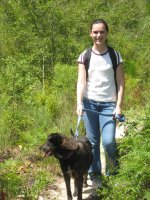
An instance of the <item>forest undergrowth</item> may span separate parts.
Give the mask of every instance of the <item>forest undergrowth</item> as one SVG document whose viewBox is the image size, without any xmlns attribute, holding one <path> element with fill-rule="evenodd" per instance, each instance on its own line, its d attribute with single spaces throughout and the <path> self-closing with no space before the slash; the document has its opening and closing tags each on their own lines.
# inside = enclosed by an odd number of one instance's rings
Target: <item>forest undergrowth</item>
<svg viewBox="0 0 150 200">
<path fill-rule="evenodd" d="M 79 55 L 83 50 L 91 45 L 91 41 L 89 35 L 89 27 L 92 20 L 96 18 L 104 18 L 108 23 L 110 27 L 110 31 L 108 39 L 109 44 L 121 53 L 124 62 L 125 80 L 126 84 L 125 97 L 123 111 L 127 119 L 125 123 L 126 134 L 124 138 L 118 141 L 118 156 L 120 167 L 117 176 L 108 178 L 104 177 L 104 187 L 98 193 L 100 199 L 109 200 L 146 200 L 150 199 L 150 173 L 149 169 L 150 163 L 150 141 L 149 137 L 150 129 L 150 86 L 149 49 L 150 25 L 149 21 L 150 17 L 150 5 L 148 0 L 112 0 L 74 1 L 58 0 L 60 1 L 39 0 L 35 1 L 31 0 L 22 1 L 14 0 L 1 0 L 0 5 L 0 28 L 1 32 L 0 43 L 0 148 L 0 199 L 13 200 L 21 199 L 30 200 L 37 200 L 38 196 L 43 189 L 54 182 L 57 176 L 61 173 L 57 160 L 53 158 L 44 159 L 38 147 L 45 142 L 45 140 L 50 133 L 55 131 L 63 133 L 69 137 L 71 128 L 75 130 L 77 121 L 76 108 L 76 91 L 77 69 L 76 61 Z"/>
</svg>

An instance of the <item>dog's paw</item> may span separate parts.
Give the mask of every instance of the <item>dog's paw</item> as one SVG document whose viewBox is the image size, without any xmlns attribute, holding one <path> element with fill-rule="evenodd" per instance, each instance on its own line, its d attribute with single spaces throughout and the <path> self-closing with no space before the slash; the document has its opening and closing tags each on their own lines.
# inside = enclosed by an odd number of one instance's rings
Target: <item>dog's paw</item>
<svg viewBox="0 0 150 200">
<path fill-rule="evenodd" d="M 67 200 L 72 200 L 72 197 L 68 197 Z"/>
<path fill-rule="evenodd" d="M 85 182 L 83 185 L 83 188 L 87 188 L 88 186 L 87 182 L 86 184 Z"/>
<path fill-rule="evenodd" d="M 76 190 L 75 190 L 73 194 L 74 197 L 77 197 L 78 193 Z"/>
</svg>

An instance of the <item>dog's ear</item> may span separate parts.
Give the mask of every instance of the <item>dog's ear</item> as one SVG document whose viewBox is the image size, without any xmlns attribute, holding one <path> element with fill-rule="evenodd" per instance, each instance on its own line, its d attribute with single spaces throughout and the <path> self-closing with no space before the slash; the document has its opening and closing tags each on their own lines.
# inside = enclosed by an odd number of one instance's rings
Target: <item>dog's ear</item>
<svg viewBox="0 0 150 200">
<path fill-rule="evenodd" d="M 47 140 L 48 144 L 52 144 L 56 147 L 59 147 L 61 145 L 63 138 L 61 134 L 57 133 L 52 133 L 48 136 Z"/>
<path fill-rule="evenodd" d="M 76 141 L 71 139 L 65 138 L 64 138 L 62 142 L 62 146 L 61 144 L 62 148 L 70 150 L 76 150 L 78 147 L 78 145 Z"/>
</svg>

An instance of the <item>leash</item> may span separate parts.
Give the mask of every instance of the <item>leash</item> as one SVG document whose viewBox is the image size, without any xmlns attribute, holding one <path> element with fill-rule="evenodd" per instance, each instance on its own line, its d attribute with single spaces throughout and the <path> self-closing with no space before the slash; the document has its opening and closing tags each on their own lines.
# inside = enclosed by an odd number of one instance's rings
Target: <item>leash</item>
<svg viewBox="0 0 150 200">
<path fill-rule="evenodd" d="M 77 125 L 75 133 L 74 137 L 75 135 L 75 139 L 78 139 L 79 136 L 79 132 L 78 128 L 79 130 L 80 121 L 82 120 L 82 116 L 78 116 Z"/>
<path fill-rule="evenodd" d="M 97 111 L 89 110 L 91 109 L 85 109 L 84 107 L 83 111 L 88 111 L 96 113 L 100 115 L 107 116 L 112 116 L 112 119 L 115 120 L 116 119 L 120 122 L 125 122 L 126 120 L 124 115 L 123 114 L 119 115 L 121 114 L 114 114 L 116 115 L 112 114 L 103 114 Z M 77 138 L 78 140 L 79 134 L 79 129 L 80 121 L 83 120 L 82 116 L 78 116 L 77 125 L 76 130 L 74 135 L 76 140 Z"/>
<path fill-rule="evenodd" d="M 97 111 L 89 110 L 91 109 L 85 109 L 84 107 L 83 111 L 87 111 L 94 112 L 100 115 L 107 116 L 112 116 L 113 121 L 114 120 L 116 119 L 120 122 L 124 122 L 128 125 L 131 125 L 132 128 L 136 130 L 139 130 L 134 126 L 131 124 L 135 122 L 129 122 L 126 118 L 124 114 L 103 114 Z M 82 116 L 78 116 L 77 125 L 76 130 L 74 136 L 76 140 L 78 139 L 79 135 L 79 130 L 78 130 L 80 123 L 81 120 L 83 120 L 83 117 Z M 149 116 L 147 119 L 144 118 L 143 120 L 148 120 L 149 118 L 150 120 Z"/>
</svg>

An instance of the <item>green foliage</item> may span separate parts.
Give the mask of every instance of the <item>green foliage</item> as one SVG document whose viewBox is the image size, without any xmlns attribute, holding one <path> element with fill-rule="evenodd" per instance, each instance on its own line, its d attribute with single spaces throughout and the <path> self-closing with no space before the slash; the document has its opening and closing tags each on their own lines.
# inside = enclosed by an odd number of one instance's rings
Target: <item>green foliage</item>
<svg viewBox="0 0 150 200">
<path fill-rule="evenodd" d="M 18 156 L 14 159 L 15 158 L 11 158 L 3 163 L 0 164 L 0 191 L 3 191 L 8 199 L 15 199 L 19 198 L 19 196 L 24 199 L 37 199 L 38 196 L 41 190 L 49 184 L 51 184 L 54 180 L 54 174 L 55 176 L 54 172 L 52 177 L 51 170 L 46 167 L 48 162 L 49 164 L 53 163 L 54 165 L 55 161 L 52 159 L 47 159 L 46 162 L 42 159 L 39 157 L 40 158 L 39 162 L 36 162 L 36 166 L 34 162 L 29 160 L 25 153 L 24 154 L 24 158 L 22 158 Z M 25 150 L 26 151 L 30 152 L 23 147 L 21 147 L 21 150 L 25 152 Z M 30 153 L 30 157 L 36 158 L 35 155 L 36 157 L 35 153 L 34 155 Z M 55 171 L 57 172 L 56 168 Z"/>
<path fill-rule="evenodd" d="M 150 153 L 149 155 L 150 147 L 150 140 L 149 136 L 150 126 L 149 120 L 150 120 L 148 113 L 150 113 L 150 110 L 146 110 L 148 111 L 144 117 L 143 115 L 139 117 L 139 121 L 141 121 L 140 126 L 138 121 L 134 121 L 134 123 L 128 123 L 128 131 L 127 135 L 119 144 L 119 149 L 120 157 L 119 161 L 120 163 L 120 167 L 118 175 L 114 177 L 110 177 L 109 179 L 105 179 L 104 187 L 102 191 L 99 191 L 99 195 L 105 199 L 116 199 L 114 200 L 121 199 L 134 199 L 132 200 L 139 199 L 149 199 L 147 198 L 150 194 L 149 190 L 150 184 L 150 170 L 148 166 L 149 166 L 150 162 Z"/>
<path fill-rule="evenodd" d="M 23 182 L 21 177 L 17 175 L 15 174 L 17 173 L 12 172 L 8 173 L 2 174 L 4 175 L 0 177 L 0 183 L 1 183 L 0 187 L 1 191 L 5 192 L 7 194 L 8 198 L 15 197 L 19 194 L 21 193 L 21 189 Z"/>
<path fill-rule="evenodd" d="M 11 159 L 12 160 L 7 161 L 4 165 L 4 163 L 0 164 L 0 172 L 1 170 L 0 177 L 0 190 L 4 192 L 6 193 L 4 194 L 6 194 L 8 198 L 15 197 L 19 194 L 21 193 L 21 188 L 23 184 L 23 182 L 22 178 L 18 175 L 17 175 L 15 171 L 17 168 L 17 166 L 21 163 L 19 162 L 15 162 L 15 161 Z"/>
<path fill-rule="evenodd" d="M 48 171 L 47 173 L 40 171 L 39 171 L 36 176 L 35 180 L 33 181 L 35 181 L 33 186 L 31 190 L 32 194 L 33 197 L 37 196 L 38 198 L 37 194 L 38 195 L 37 191 L 41 191 L 43 188 L 44 187 L 48 185 L 50 183 L 49 178 Z"/>
<path fill-rule="evenodd" d="M 50 91 L 51 89 L 51 94 L 55 97 L 57 98 L 55 100 L 58 104 L 59 102 L 59 111 L 55 117 L 55 121 L 56 125 L 58 131 L 63 132 L 67 134 L 71 130 L 69 129 L 75 127 L 75 123 L 76 115 L 75 110 L 76 100 L 76 96 L 74 95 L 76 92 L 77 69 L 77 68 L 73 66 L 70 66 L 61 64 L 57 64 L 54 69 L 53 76 L 54 77 L 52 81 Z M 67 78 L 66 76 L 67 74 Z"/>
<path fill-rule="evenodd" d="M 149 107 L 150 91 L 149 46 L 148 42 L 150 34 L 149 12 L 150 8 L 148 1 L 136 0 L 131 1 L 127 0 L 109 0 L 77 1 L 58 0 L 60 1 L 32 0 L 1 0 L 0 13 L 0 54 L 1 58 L 0 63 L 0 149 L 0 156 L 3 155 L 3 150 L 13 147 L 22 146 L 20 154 L 24 159 L 24 155 L 29 154 L 33 151 L 39 151 L 36 149 L 42 143 L 50 132 L 57 131 L 69 135 L 70 128 L 76 129 L 76 86 L 77 74 L 76 61 L 80 53 L 87 47 L 91 45 L 91 40 L 89 36 L 89 29 L 91 21 L 96 18 L 103 18 L 107 21 L 110 28 L 109 40 L 109 44 L 121 53 L 124 61 L 124 66 L 126 81 L 126 88 L 124 110 L 130 118 L 134 117 L 136 110 L 141 112 L 145 109 L 146 116 L 149 116 Z M 110 178 L 106 188 L 104 188 L 101 194 L 105 199 L 149 199 L 150 194 L 148 189 L 149 173 L 147 168 L 149 160 L 149 145 L 148 143 L 149 121 L 147 118 L 142 125 L 139 121 L 133 121 L 132 124 L 126 124 L 130 127 L 127 136 L 119 146 L 121 167 L 117 178 Z M 1 170 L 1 183 L 13 199 L 20 193 L 26 195 L 26 199 L 34 199 L 42 188 L 47 185 L 46 170 L 44 172 L 38 171 L 41 166 L 37 167 L 37 174 L 34 172 L 32 188 L 28 186 L 28 176 L 21 174 L 17 177 L 17 169 L 22 163 L 18 162 L 18 157 L 13 157 L 0 164 Z M 46 165 L 50 164 L 57 168 L 57 162 L 50 159 L 45 160 Z M 11 170 L 7 172 L 2 170 L 7 168 L 7 164 Z M 140 131 L 136 132 L 140 126 L 145 127 Z M 26 184 L 26 189 L 22 187 Z"/>
<path fill-rule="evenodd" d="M 12 55 L 16 63 L 16 67 L 21 66 L 22 71 L 19 83 L 23 81 L 24 74 L 28 73 L 28 80 L 35 84 L 36 80 L 39 86 L 43 87 L 44 80 L 50 83 L 52 78 L 53 68 L 56 63 L 74 64 L 80 52 L 84 50 L 88 46 L 92 44 L 88 32 L 91 21 L 96 18 L 104 18 L 109 23 L 110 29 L 109 43 L 121 52 L 125 65 L 125 70 L 126 74 L 131 76 L 131 80 L 139 78 L 138 85 L 146 87 L 149 80 L 149 43 L 147 42 L 149 37 L 149 21 L 148 2 L 139 0 L 135 1 L 124 0 L 126 1 L 102 1 L 95 0 L 91 2 L 87 1 L 80 1 L 72 2 L 63 0 L 57 1 L 30 1 L 6 1 L 2 0 L 1 2 L 2 6 L 0 11 L 2 32 L 2 36 L 0 40 L 1 45 L 1 54 L 6 63 Z M 132 88 L 131 98 L 135 102 L 131 105 L 138 105 L 140 102 L 146 104 L 147 99 L 144 92 L 137 94 L 136 88 Z M 18 92 L 25 88 L 25 83 L 19 85 Z M 127 84 L 127 95 L 128 93 L 128 89 L 133 82 Z M 125 104 L 133 102 L 127 98 Z M 14 79 L 18 77 L 15 71 Z M 25 63 L 20 65 L 21 61 Z M 25 98 L 28 93 L 24 94 Z"/>
</svg>

